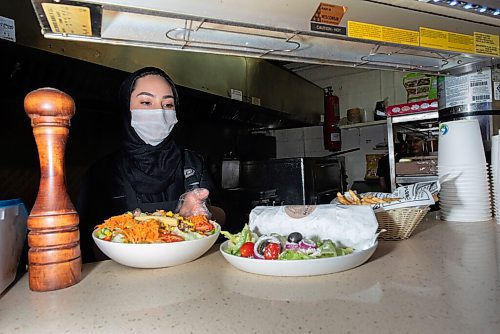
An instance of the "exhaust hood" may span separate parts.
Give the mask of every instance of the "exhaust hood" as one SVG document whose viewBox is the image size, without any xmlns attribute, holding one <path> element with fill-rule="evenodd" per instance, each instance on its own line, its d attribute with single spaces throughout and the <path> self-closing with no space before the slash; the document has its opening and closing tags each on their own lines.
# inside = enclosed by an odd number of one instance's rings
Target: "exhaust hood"
<svg viewBox="0 0 500 334">
<path fill-rule="evenodd" d="M 282 61 L 367 68 L 412 71 L 446 75 L 460 74 L 500 63 L 499 39 L 500 31 L 500 16 L 486 15 L 480 11 L 459 10 L 446 5 L 444 0 L 408 0 L 390 1 L 340 0 L 326 2 L 299 0 L 252 0 L 206 0 L 202 1 L 190 0 L 176 1 L 158 0 L 52 0 L 31 0 L 41 26 L 42 34 L 47 38 L 209 53 L 234 55 Z M 491 4 L 498 1 L 478 0 L 474 3 L 496 10 Z"/>
</svg>

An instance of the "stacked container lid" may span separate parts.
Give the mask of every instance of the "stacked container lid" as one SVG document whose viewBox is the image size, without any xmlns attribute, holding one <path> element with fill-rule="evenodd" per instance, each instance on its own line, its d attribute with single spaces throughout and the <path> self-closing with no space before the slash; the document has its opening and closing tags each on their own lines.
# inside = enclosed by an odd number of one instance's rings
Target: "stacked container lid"
<svg viewBox="0 0 500 334">
<path fill-rule="evenodd" d="M 491 220 L 492 216 L 488 174 L 488 166 L 485 155 L 481 133 L 478 121 L 474 119 L 469 120 L 466 119 L 441 123 L 439 129 L 438 174 L 441 187 L 440 196 L 441 219 L 449 221 L 471 222 Z"/>
</svg>

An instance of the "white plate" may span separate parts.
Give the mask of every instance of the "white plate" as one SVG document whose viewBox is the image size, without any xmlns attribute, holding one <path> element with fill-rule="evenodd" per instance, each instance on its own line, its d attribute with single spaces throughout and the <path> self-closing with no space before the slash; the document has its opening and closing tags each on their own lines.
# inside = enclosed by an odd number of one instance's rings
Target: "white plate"
<svg viewBox="0 0 500 334">
<path fill-rule="evenodd" d="M 228 241 L 226 241 L 220 245 L 220 251 L 225 259 L 236 268 L 249 273 L 272 276 L 311 276 L 329 274 L 354 268 L 364 263 L 372 256 L 378 245 L 377 240 L 373 246 L 365 250 L 352 253 L 348 255 L 335 257 L 304 260 L 266 260 L 241 257 L 229 254 L 224 251 L 227 247 Z"/>
</svg>

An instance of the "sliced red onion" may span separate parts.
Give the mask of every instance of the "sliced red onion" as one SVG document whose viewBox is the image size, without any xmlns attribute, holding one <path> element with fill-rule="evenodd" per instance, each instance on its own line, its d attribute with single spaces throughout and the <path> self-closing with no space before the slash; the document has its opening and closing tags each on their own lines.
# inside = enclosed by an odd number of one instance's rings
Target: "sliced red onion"
<svg viewBox="0 0 500 334">
<path fill-rule="evenodd" d="M 253 258 L 258 259 L 264 259 L 264 256 L 255 251 L 255 249 L 254 247 Z"/>
<path fill-rule="evenodd" d="M 303 238 L 298 244 L 299 248 L 303 249 L 307 249 L 316 248 L 316 246 L 315 242 L 309 239 Z"/>
<path fill-rule="evenodd" d="M 285 245 L 285 249 L 291 250 L 295 250 L 299 249 L 299 244 L 297 243 L 287 242 Z"/>
</svg>

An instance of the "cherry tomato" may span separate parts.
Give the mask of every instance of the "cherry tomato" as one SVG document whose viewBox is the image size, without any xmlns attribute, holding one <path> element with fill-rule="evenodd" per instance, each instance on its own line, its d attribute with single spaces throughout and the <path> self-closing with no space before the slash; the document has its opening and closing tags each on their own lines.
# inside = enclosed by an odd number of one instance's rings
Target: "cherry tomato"
<svg viewBox="0 0 500 334">
<path fill-rule="evenodd" d="M 264 259 L 269 260 L 274 260 L 278 259 L 281 249 L 281 248 L 280 244 L 274 243 L 269 243 L 264 249 Z"/>
<path fill-rule="evenodd" d="M 254 243 L 252 242 L 246 242 L 241 246 L 240 251 L 241 258 L 242 257 L 252 257 L 253 255 Z"/>
</svg>

